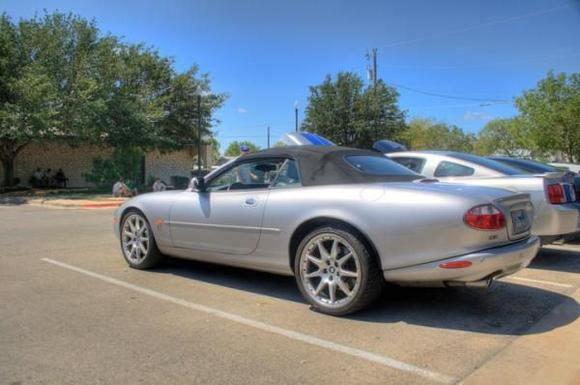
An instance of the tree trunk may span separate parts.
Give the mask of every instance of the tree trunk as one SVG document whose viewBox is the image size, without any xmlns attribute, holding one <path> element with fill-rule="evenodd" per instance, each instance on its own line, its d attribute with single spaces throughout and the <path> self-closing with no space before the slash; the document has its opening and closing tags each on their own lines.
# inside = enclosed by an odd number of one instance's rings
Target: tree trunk
<svg viewBox="0 0 580 385">
<path fill-rule="evenodd" d="M 2 158 L 2 163 L 4 174 L 4 178 L 3 185 L 8 187 L 13 185 L 14 179 L 14 164 L 15 164 L 14 160 L 15 156 L 11 158 Z"/>
<path fill-rule="evenodd" d="M 26 141 L 21 143 L 2 143 L 0 146 L 0 161 L 1 161 L 4 173 L 4 181 L 2 181 L 2 185 L 10 187 L 13 186 L 15 177 L 14 173 L 15 165 L 15 161 L 17 156 L 23 148 L 27 146 L 30 142 Z"/>
</svg>

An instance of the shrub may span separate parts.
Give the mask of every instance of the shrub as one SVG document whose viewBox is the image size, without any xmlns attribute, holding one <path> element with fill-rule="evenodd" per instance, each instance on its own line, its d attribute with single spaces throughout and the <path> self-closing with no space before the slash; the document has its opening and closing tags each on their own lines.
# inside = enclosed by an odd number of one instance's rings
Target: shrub
<svg viewBox="0 0 580 385">
<path fill-rule="evenodd" d="M 141 172 L 143 152 L 139 148 L 130 147 L 128 148 L 116 148 L 113 152 L 111 158 L 104 158 L 98 157 L 93 159 L 93 163 L 91 171 L 83 175 L 86 181 L 92 183 L 98 187 L 103 188 L 109 188 L 121 177 L 135 181 L 139 180 L 141 176 Z"/>
</svg>

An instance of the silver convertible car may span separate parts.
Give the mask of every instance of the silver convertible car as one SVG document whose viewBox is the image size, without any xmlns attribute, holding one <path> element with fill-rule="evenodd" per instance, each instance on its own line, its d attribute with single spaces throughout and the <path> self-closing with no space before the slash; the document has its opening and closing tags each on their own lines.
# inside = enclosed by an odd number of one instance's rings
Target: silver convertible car
<svg viewBox="0 0 580 385">
<path fill-rule="evenodd" d="M 155 267 L 167 255 L 236 266 L 295 276 L 299 288 L 304 297 L 316 310 L 333 315 L 345 315 L 356 311 L 369 304 L 380 294 L 385 281 L 406 285 L 439 286 L 487 286 L 493 279 L 513 273 L 527 266 L 539 249 L 538 238 L 530 234 L 532 211 L 529 195 L 485 187 L 438 183 L 428 180 L 376 152 L 329 146 L 302 146 L 271 149 L 243 156 L 202 178 L 195 178 L 190 189 L 140 195 L 124 204 L 115 212 L 114 229 L 119 238 L 123 256 L 131 268 L 144 269 Z"/>
</svg>

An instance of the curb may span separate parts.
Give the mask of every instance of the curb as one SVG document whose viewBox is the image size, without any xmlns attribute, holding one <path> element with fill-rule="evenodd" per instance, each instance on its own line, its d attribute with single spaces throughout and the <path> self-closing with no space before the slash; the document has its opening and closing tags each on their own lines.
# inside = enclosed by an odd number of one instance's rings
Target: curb
<svg viewBox="0 0 580 385">
<path fill-rule="evenodd" d="M 66 202 L 61 202 L 57 203 L 49 200 L 32 200 L 25 203 L 35 206 L 47 207 L 61 209 L 87 209 L 114 208 L 118 207 L 123 204 L 126 200 L 120 201 L 89 202 L 85 201 L 84 203 Z"/>
<path fill-rule="evenodd" d="M 83 204 L 79 206 L 74 206 L 72 207 L 77 207 L 89 209 L 100 208 L 111 208 L 118 207 L 124 202 L 115 202 L 111 203 L 101 203 L 103 204 L 95 203 Z"/>
</svg>

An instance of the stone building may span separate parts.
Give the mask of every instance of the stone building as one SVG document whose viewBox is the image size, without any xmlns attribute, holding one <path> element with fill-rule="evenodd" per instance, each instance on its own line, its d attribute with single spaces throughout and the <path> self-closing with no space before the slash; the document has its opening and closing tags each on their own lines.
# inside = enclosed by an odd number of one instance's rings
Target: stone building
<svg viewBox="0 0 580 385">
<path fill-rule="evenodd" d="M 28 185 L 32 174 L 38 166 L 43 170 L 51 168 L 54 174 L 61 167 L 69 180 L 68 187 L 91 187 L 90 183 L 85 180 L 84 175 L 92 170 L 93 159 L 98 157 L 108 158 L 113 150 L 91 145 L 83 145 L 74 147 L 60 143 L 47 143 L 45 144 L 31 144 L 25 147 L 18 155 L 15 161 L 15 177 L 20 179 L 20 185 Z M 194 147 L 168 153 L 161 153 L 157 151 L 152 151 L 145 154 L 142 169 L 142 179 L 146 182 L 152 177 L 158 177 L 167 183 L 171 183 L 171 177 L 176 176 L 190 177 L 192 170 L 196 169 L 194 162 L 196 155 L 195 145 Z M 209 149 L 204 147 L 202 153 L 205 159 L 211 160 L 211 156 L 204 156 Z M 3 170 L 0 166 L 0 181 L 4 179 Z"/>
</svg>

